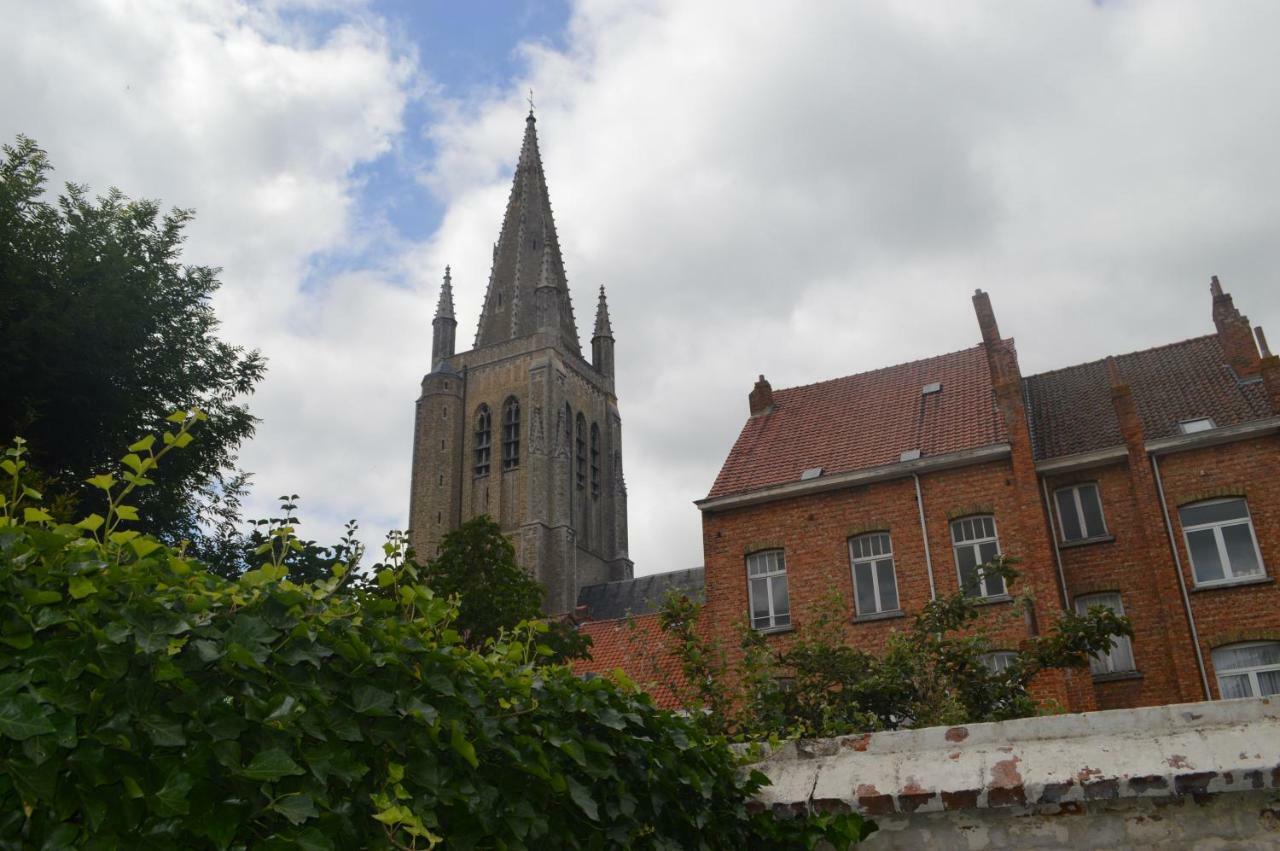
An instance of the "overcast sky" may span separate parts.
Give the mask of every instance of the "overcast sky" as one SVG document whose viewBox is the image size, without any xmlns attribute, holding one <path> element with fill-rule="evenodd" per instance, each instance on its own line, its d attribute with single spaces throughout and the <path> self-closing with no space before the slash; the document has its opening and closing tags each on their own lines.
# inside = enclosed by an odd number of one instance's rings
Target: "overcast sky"
<svg viewBox="0 0 1280 851">
<path fill-rule="evenodd" d="M 57 177 L 195 209 L 185 260 L 223 267 L 216 305 L 225 339 L 264 351 L 271 369 L 251 403 L 262 424 L 240 460 L 256 476 L 248 516 L 266 516 L 279 493 L 301 493 L 305 535 L 332 542 L 345 519 L 358 517 L 371 544 L 406 518 L 413 402 L 430 354 L 430 323 L 444 264 L 452 263 L 461 348 L 470 347 L 532 87 L 547 178 L 584 345 L 588 344 L 596 287 L 607 286 L 617 341 L 617 386 L 626 437 L 632 555 L 641 574 L 701 564 L 700 518 L 691 501 L 706 494 L 747 413 L 747 395 L 758 372 L 780 389 L 971 346 L 980 338 L 969 299 L 976 286 L 990 291 L 1003 333 L 1016 338 L 1025 374 L 1210 332 L 1209 276 L 1217 273 L 1244 313 L 1280 334 L 1280 3 L 1076 2 L 924 3 L 608 2 L 232 2 L 0 0 L 0 140 L 25 132 L 49 151 Z"/>
</svg>

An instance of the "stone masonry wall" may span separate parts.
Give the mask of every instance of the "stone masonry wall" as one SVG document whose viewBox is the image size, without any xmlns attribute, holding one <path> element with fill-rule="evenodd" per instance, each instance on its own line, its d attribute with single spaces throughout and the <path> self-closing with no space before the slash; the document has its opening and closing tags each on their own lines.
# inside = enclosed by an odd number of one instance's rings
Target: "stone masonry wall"
<svg viewBox="0 0 1280 851">
<path fill-rule="evenodd" d="M 880 830 L 858 848 L 879 849 L 1099 848 L 1273 849 L 1280 846 L 1280 702 L 1265 698 L 1248 699 L 1042 717 L 963 727 L 942 727 L 788 743 L 753 766 L 771 778 L 755 804 L 785 818 L 798 812 L 852 809 L 874 818 Z"/>
</svg>

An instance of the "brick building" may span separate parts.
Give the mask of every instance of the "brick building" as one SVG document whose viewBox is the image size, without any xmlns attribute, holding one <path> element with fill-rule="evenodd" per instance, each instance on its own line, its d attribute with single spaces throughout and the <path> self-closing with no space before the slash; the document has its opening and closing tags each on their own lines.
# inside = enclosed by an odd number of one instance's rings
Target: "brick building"
<svg viewBox="0 0 1280 851">
<path fill-rule="evenodd" d="M 834 590 L 845 603 L 857 643 L 875 649 L 931 597 L 967 586 L 987 604 L 982 615 L 998 644 L 1011 649 L 1067 610 L 1101 604 L 1123 610 L 1135 631 L 1086 671 L 1046 671 L 1035 685 L 1038 694 L 1074 710 L 1138 706 L 1280 692 L 1280 593 L 1274 579 L 1280 564 L 1280 364 L 1214 279 L 1211 285 L 1214 334 L 1032 376 L 1022 376 L 1013 340 L 1002 337 L 987 293 L 973 297 L 982 341 L 974 348 L 820 383 L 774 391 L 762 375 L 749 396 L 750 415 L 707 497 L 697 503 L 703 517 L 705 572 L 704 625 L 732 651 L 734 624 L 746 619 L 782 646 Z M 998 552 L 1020 557 L 1018 595 L 1030 593 L 1032 604 L 1024 613 L 997 577 L 983 577 L 977 567 Z M 592 625 L 601 657 L 614 657 L 621 632 Z M 657 592 L 653 587 L 634 601 L 639 627 L 647 630 Z M 626 597 L 627 582 L 615 584 L 614 598 Z"/>
</svg>

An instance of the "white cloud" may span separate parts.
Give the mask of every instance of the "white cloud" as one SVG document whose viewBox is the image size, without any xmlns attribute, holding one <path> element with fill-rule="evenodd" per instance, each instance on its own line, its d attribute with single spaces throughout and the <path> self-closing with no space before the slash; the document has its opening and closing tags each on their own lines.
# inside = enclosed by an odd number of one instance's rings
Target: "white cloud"
<svg viewBox="0 0 1280 851">
<path fill-rule="evenodd" d="M 309 4 L 10 3 L 0 35 L 0 136 L 26 131 L 47 147 L 62 176 L 198 209 L 187 259 L 223 266 L 225 336 L 268 353 L 271 373 L 253 404 L 265 422 L 243 459 L 257 474 L 258 507 L 278 493 L 301 492 L 313 535 L 325 541 L 349 515 L 376 529 L 404 522 L 413 402 L 429 349 L 429 324 L 441 267 L 453 263 L 461 346 L 470 345 L 523 125 L 526 89 L 535 89 L 542 149 L 581 330 L 589 333 L 595 286 L 610 288 L 629 476 L 632 552 L 642 573 L 701 563 L 700 520 L 690 501 L 704 495 L 746 415 L 746 393 L 760 371 L 782 388 L 971 345 L 979 337 L 968 299 L 975 286 L 990 290 L 1004 332 L 1016 336 L 1026 372 L 1201 334 L 1210 329 L 1207 278 L 1217 272 L 1255 322 L 1271 323 L 1280 307 L 1280 162 L 1273 156 L 1280 136 L 1280 56 L 1269 42 L 1280 23 L 1276 4 L 760 3 L 579 1 L 561 51 L 541 43 L 522 46 L 529 73 L 489 99 L 440 104 L 410 45 L 392 37 L 370 6 L 319 3 L 337 27 L 310 27 Z M 353 171 L 421 134 L 435 144 L 439 158 L 415 179 L 447 206 L 440 228 L 414 245 L 398 245 L 356 209 Z M 331 274 L 323 258 L 390 243 L 391 252 L 369 267 Z M 402 126 L 407 103 L 429 91 L 438 119 L 428 127 Z"/>
</svg>

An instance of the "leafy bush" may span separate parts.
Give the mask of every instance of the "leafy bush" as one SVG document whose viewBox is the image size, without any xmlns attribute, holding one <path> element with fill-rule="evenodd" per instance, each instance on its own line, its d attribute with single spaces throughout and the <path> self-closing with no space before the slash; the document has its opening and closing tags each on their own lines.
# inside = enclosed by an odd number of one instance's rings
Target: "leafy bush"
<svg viewBox="0 0 1280 851">
<path fill-rule="evenodd" d="M 1100 606 L 1082 615 L 1065 611 L 1046 633 L 1024 640 L 1008 665 L 999 671 L 988 663 L 988 655 L 997 649 L 979 621 L 980 606 L 976 598 L 958 591 L 927 602 L 907 630 L 891 632 L 882 653 L 868 653 L 853 644 L 847 602 L 836 595 L 797 633 L 794 641 L 775 651 L 759 632 L 740 624 L 741 655 L 732 663 L 725 648 L 699 629 L 700 605 L 675 595 L 665 601 L 659 620 L 680 667 L 681 678 L 668 677 L 669 684 L 706 730 L 743 739 L 771 736 L 830 736 L 887 729 L 994 721 L 1035 715 L 1040 708 L 1028 692 L 1033 678 L 1043 670 L 1088 666 L 1090 654 L 1108 652 L 1116 635 L 1132 635 L 1128 619 Z M 1018 576 L 1011 558 L 1000 556 L 982 572 L 1002 576 L 1010 587 Z M 1017 608 L 1009 616 L 1021 618 Z"/>
<path fill-rule="evenodd" d="M 353 587 L 343 564 L 323 580 L 290 582 L 282 557 L 294 540 L 288 523 L 271 527 L 269 561 L 232 582 L 210 572 L 183 552 L 126 527 L 138 510 L 129 502 L 167 452 L 188 442 L 196 416 L 176 415 L 159 448 L 151 437 L 133 445 L 119 476 L 95 476 L 89 483 L 105 493 L 106 509 L 73 525 L 57 522 L 39 506 L 40 494 L 24 482 L 26 448 L 19 442 L 0 462 L 8 478 L 0 503 L 0 847 L 175 848 L 701 848 L 810 847 L 824 836 L 846 844 L 871 829 L 854 815 L 777 822 L 768 813 L 749 814 L 745 803 L 765 778 L 741 774 L 723 741 L 608 680 L 579 681 L 563 666 L 537 666 L 537 626 L 502 634 L 480 652 L 464 647 L 454 626 L 455 604 L 430 591 L 395 537 L 387 543 L 374 588 Z"/>
</svg>

